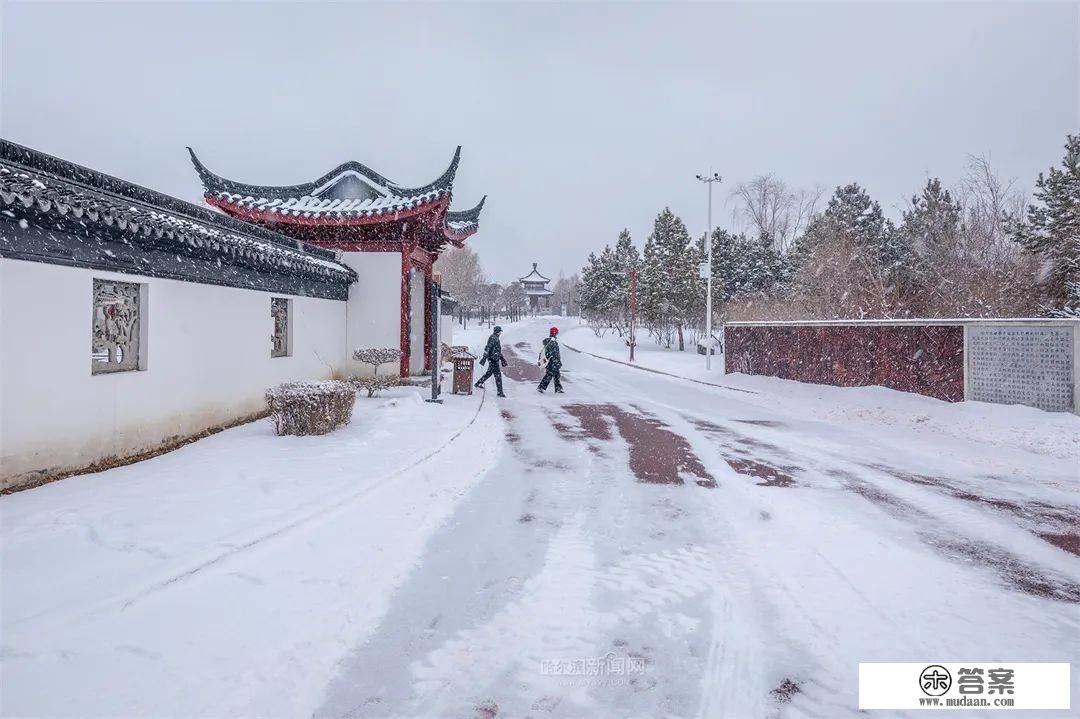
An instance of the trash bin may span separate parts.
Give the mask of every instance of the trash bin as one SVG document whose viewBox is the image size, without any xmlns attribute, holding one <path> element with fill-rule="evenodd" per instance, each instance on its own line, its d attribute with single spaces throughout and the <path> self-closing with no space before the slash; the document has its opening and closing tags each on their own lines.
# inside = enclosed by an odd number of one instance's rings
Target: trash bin
<svg viewBox="0 0 1080 719">
<path fill-rule="evenodd" d="M 472 394 L 473 386 L 473 378 L 475 361 L 476 357 L 466 350 L 456 352 L 453 356 L 453 374 L 452 393 L 457 394 Z"/>
</svg>

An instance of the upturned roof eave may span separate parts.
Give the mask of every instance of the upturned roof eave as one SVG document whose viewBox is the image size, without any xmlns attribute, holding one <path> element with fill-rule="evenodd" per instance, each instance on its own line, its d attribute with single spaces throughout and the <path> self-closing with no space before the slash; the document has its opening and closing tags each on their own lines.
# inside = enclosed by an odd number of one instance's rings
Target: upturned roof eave
<svg viewBox="0 0 1080 719">
<path fill-rule="evenodd" d="M 201 162 L 191 147 L 187 148 L 193 165 L 208 195 L 222 192 L 245 197 L 286 200 L 313 195 L 316 191 L 329 185 L 337 178 L 346 173 L 357 173 L 391 193 L 393 197 L 412 198 L 433 192 L 448 193 L 452 190 L 453 182 L 460 162 L 461 146 L 457 146 L 449 167 L 435 180 L 420 187 L 408 187 L 392 181 L 359 162 L 351 161 L 343 163 L 314 181 L 284 186 L 259 185 L 237 182 L 214 173 Z"/>
</svg>

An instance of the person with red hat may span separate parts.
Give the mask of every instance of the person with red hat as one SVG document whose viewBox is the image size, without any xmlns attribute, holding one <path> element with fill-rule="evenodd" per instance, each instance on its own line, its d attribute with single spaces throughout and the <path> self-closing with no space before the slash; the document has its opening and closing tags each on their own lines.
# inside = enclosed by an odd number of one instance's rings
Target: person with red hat
<svg viewBox="0 0 1080 719">
<path fill-rule="evenodd" d="M 560 374 L 561 366 L 561 359 L 557 336 L 559 331 L 557 327 L 550 327 L 549 336 L 543 340 L 542 361 L 546 360 L 546 372 L 537 389 L 540 394 L 544 392 L 553 379 L 555 393 L 563 393 Z"/>
</svg>

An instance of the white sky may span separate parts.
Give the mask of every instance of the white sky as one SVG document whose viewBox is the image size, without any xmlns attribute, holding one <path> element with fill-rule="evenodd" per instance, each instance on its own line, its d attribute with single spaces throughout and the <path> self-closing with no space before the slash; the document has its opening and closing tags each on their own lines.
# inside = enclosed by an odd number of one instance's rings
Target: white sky
<svg viewBox="0 0 1080 719">
<path fill-rule="evenodd" d="M 201 201 L 201 189 L 183 147 L 191 144 L 211 169 L 232 179 L 261 184 L 293 184 L 314 178 L 352 158 L 399 182 L 422 185 L 442 173 L 457 143 L 464 147 L 453 204 L 464 209 L 488 194 L 479 234 L 471 239 L 492 279 L 507 281 L 527 273 L 535 260 L 549 277 L 578 269 L 589 252 L 613 240 L 625 225 L 641 245 L 657 212 L 668 204 L 696 234 L 705 230 L 704 190 L 692 176 L 713 166 L 729 183 L 771 171 L 795 184 L 833 186 L 858 180 L 893 214 L 932 174 L 954 183 L 969 153 L 988 156 L 1001 173 L 1031 187 L 1037 173 L 1060 160 L 1065 134 L 1080 129 L 1078 50 L 1078 4 L 628 4 L 86 3 L 3 3 L 0 129 L 4 137 L 192 201 Z M 719 204 L 715 213 L 723 222 L 730 214 Z"/>
</svg>

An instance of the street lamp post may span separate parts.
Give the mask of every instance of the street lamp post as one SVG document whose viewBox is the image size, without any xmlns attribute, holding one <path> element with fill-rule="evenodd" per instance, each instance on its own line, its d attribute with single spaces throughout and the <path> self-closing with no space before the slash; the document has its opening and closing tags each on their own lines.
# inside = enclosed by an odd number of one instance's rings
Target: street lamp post
<svg viewBox="0 0 1080 719">
<path fill-rule="evenodd" d="M 707 258 L 705 274 L 707 281 L 706 312 L 706 369 L 711 371 L 712 341 L 712 234 L 713 229 L 712 220 L 712 189 L 713 183 L 720 183 L 722 179 L 718 173 L 714 172 L 706 176 L 698 174 L 695 178 L 706 184 L 708 188 L 708 228 L 705 240 L 707 251 Z"/>
<path fill-rule="evenodd" d="M 636 335 L 637 292 L 637 275 L 636 268 L 632 266 L 629 271 L 630 277 L 630 295 L 629 299 L 630 305 L 629 351 L 629 361 L 634 362 L 635 357 Z"/>
<path fill-rule="evenodd" d="M 431 397 L 426 402 L 441 404 L 443 401 L 439 396 L 441 392 L 440 381 L 440 338 L 439 334 L 441 315 L 441 276 L 437 272 L 429 283 L 431 295 L 429 306 L 431 317 L 429 328 L 429 336 L 431 340 Z"/>
</svg>

